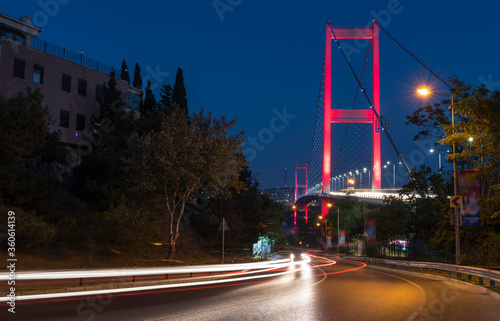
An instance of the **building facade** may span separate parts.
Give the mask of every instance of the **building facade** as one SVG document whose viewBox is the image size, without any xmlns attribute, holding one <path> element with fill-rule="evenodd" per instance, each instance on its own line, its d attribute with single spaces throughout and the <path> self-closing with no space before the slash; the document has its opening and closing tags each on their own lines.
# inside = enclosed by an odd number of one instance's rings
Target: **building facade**
<svg viewBox="0 0 500 321">
<path fill-rule="evenodd" d="M 116 73 L 117 87 L 122 93 L 122 99 L 128 109 L 137 112 L 139 104 L 140 89 L 129 86 L 128 82 L 119 78 L 119 70 L 105 65 L 76 53 L 38 39 L 38 35 L 42 30 L 32 25 L 30 17 L 22 17 L 18 20 L 0 13 L 0 94 L 10 98 L 17 96 L 19 92 L 25 93 L 28 87 L 34 88 L 40 88 L 44 96 L 43 105 L 48 105 L 52 122 L 50 126 L 50 131 L 60 131 L 60 139 L 62 143 L 75 148 L 85 140 L 91 140 L 89 136 L 93 129 L 92 116 L 99 114 L 99 106 L 98 99 L 102 93 L 102 84 L 108 82 L 112 71 Z"/>
</svg>

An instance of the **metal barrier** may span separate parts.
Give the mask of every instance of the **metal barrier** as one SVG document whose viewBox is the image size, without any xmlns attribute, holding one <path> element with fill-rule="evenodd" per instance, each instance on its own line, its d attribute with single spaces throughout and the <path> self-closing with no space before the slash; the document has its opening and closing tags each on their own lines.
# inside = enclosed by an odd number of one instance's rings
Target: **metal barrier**
<svg viewBox="0 0 500 321">
<path fill-rule="evenodd" d="M 345 258 L 350 260 L 359 261 L 372 265 L 387 267 L 391 267 L 400 269 L 402 267 L 407 268 L 415 268 L 422 272 L 426 269 L 430 271 L 434 270 L 438 271 L 439 276 L 443 271 L 448 272 L 448 276 L 452 277 L 454 273 L 456 278 L 459 279 L 463 278 L 470 282 L 474 281 L 472 277 L 477 277 L 477 284 L 492 287 L 497 287 L 500 283 L 500 271 L 491 270 L 482 268 L 457 265 L 428 262 L 405 261 L 381 259 L 365 257 L 356 257 L 346 256 Z M 489 280 L 489 284 L 484 283 L 484 279 Z"/>
</svg>

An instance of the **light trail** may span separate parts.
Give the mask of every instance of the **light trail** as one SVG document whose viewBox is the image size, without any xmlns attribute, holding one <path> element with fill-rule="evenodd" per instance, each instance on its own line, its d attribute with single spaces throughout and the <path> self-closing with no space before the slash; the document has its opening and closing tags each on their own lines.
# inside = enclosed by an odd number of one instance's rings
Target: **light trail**
<svg viewBox="0 0 500 321">
<path fill-rule="evenodd" d="M 309 264 L 310 258 L 306 255 L 301 255 L 302 260 L 295 261 L 292 253 L 290 258 L 286 259 L 264 262 L 245 264 L 207 266 L 208 270 L 203 267 L 173 268 L 179 273 L 184 273 L 194 271 L 202 272 L 215 271 L 235 271 L 237 267 L 244 270 L 240 275 L 248 275 L 242 277 L 184 283 L 145 286 L 137 287 L 123 288 L 100 290 L 70 292 L 43 294 L 20 296 L 15 297 L 16 301 L 31 300 L 66 298 L 82 296 L 90 296 L 114 294 L 128 292 L 150 291 L 186 287 L 193 287 L 208 286 L 218 284 L 234 282 L 239 282 L 267 278 L 271 278 L 300 271 L 303 267 L 303 263 Z M 87 277 L 90 275 L 94 276 L 98 273 L 98 275 L 115 276 L 117 272 L 121 274 L 122 270 L 107 270 L 105 271 L 87 271 L 91 274 L 80 271 L 73 271 L 63 272 L 65 278 L 69 278 L 70 274 L 73 278 Z M 51 279 L 55 277 L 56 272 L 36 272 L 34 273 L 25 273 L 25 279 L 32 279 L 42 276 L 47 279 Z M 167 271 L 171 273 L 172 268 L 166 269 L 138 269 L 133 272 L 141 272 L 141 275 L 162 274 Z M 6 302 L 10 300 L 10 297 L 0 297 L 0 302 Z M 206 276 L 202 278 L 218 277 L 216 276 Z M 283 268 L 282 272 L 268 273 L 278 271 Z M 131 272 L 127 270 L 126 273 Z"/>
</svg>

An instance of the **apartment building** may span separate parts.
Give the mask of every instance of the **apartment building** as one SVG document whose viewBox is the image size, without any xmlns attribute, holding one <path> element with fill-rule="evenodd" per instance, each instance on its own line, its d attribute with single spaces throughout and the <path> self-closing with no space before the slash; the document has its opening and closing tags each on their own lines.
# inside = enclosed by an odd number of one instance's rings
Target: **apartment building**
<svg viewBox="0 0 500 321">
<path fill-rule="evenodd" d="M 0 13 L 0 94 L 10 98 L 21 92 L 25 92 L 28 87 L 35 88 L 39 87 L 44 95 L 43 105 L 48 105 L 53 122 L 50 126 L 51 131 L 61 131 L 60 141 L 68 146 L 75 147 L 81 143 L 92 129 L 91 119 L 93 114 L 98 116 L 99 110 L 98 99 L 102 93 L 102 84 L 108 82 L 112 71 L 116 72 L 117 86 L 122 93 L 122 98 L 128 109 L 138 112 L 140 89 L 130 87 L 127 81 L 120 79 L 119 70 L 103 64 L 98 61 L 60 47 L 39 39 L 38 35 L 42 30 L 32 25 L 30 17 L 23 17 L 16 19 Z"/>
</svg>

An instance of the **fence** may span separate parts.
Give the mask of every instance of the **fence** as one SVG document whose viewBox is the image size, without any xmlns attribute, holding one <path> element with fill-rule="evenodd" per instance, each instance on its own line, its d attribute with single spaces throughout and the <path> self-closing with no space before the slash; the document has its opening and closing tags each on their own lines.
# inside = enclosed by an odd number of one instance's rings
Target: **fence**
<svg viewBox="0 0 500 321">
<path fill-rule="evenodd" d="M 84 56 L 83 53 L 77 53 L 58 46 L 37 38 L 33 38 L 31 42 L 31 47 L 38 50 L 46 52 L 53 55 L 64 59 L 81 65 L 95 70 L 109 75 L 111 72 L 115 72 L 115 76 L 120 79 L 120 69 L 115 68 L 101 63 L 98 61 Z"/>
</svg>

